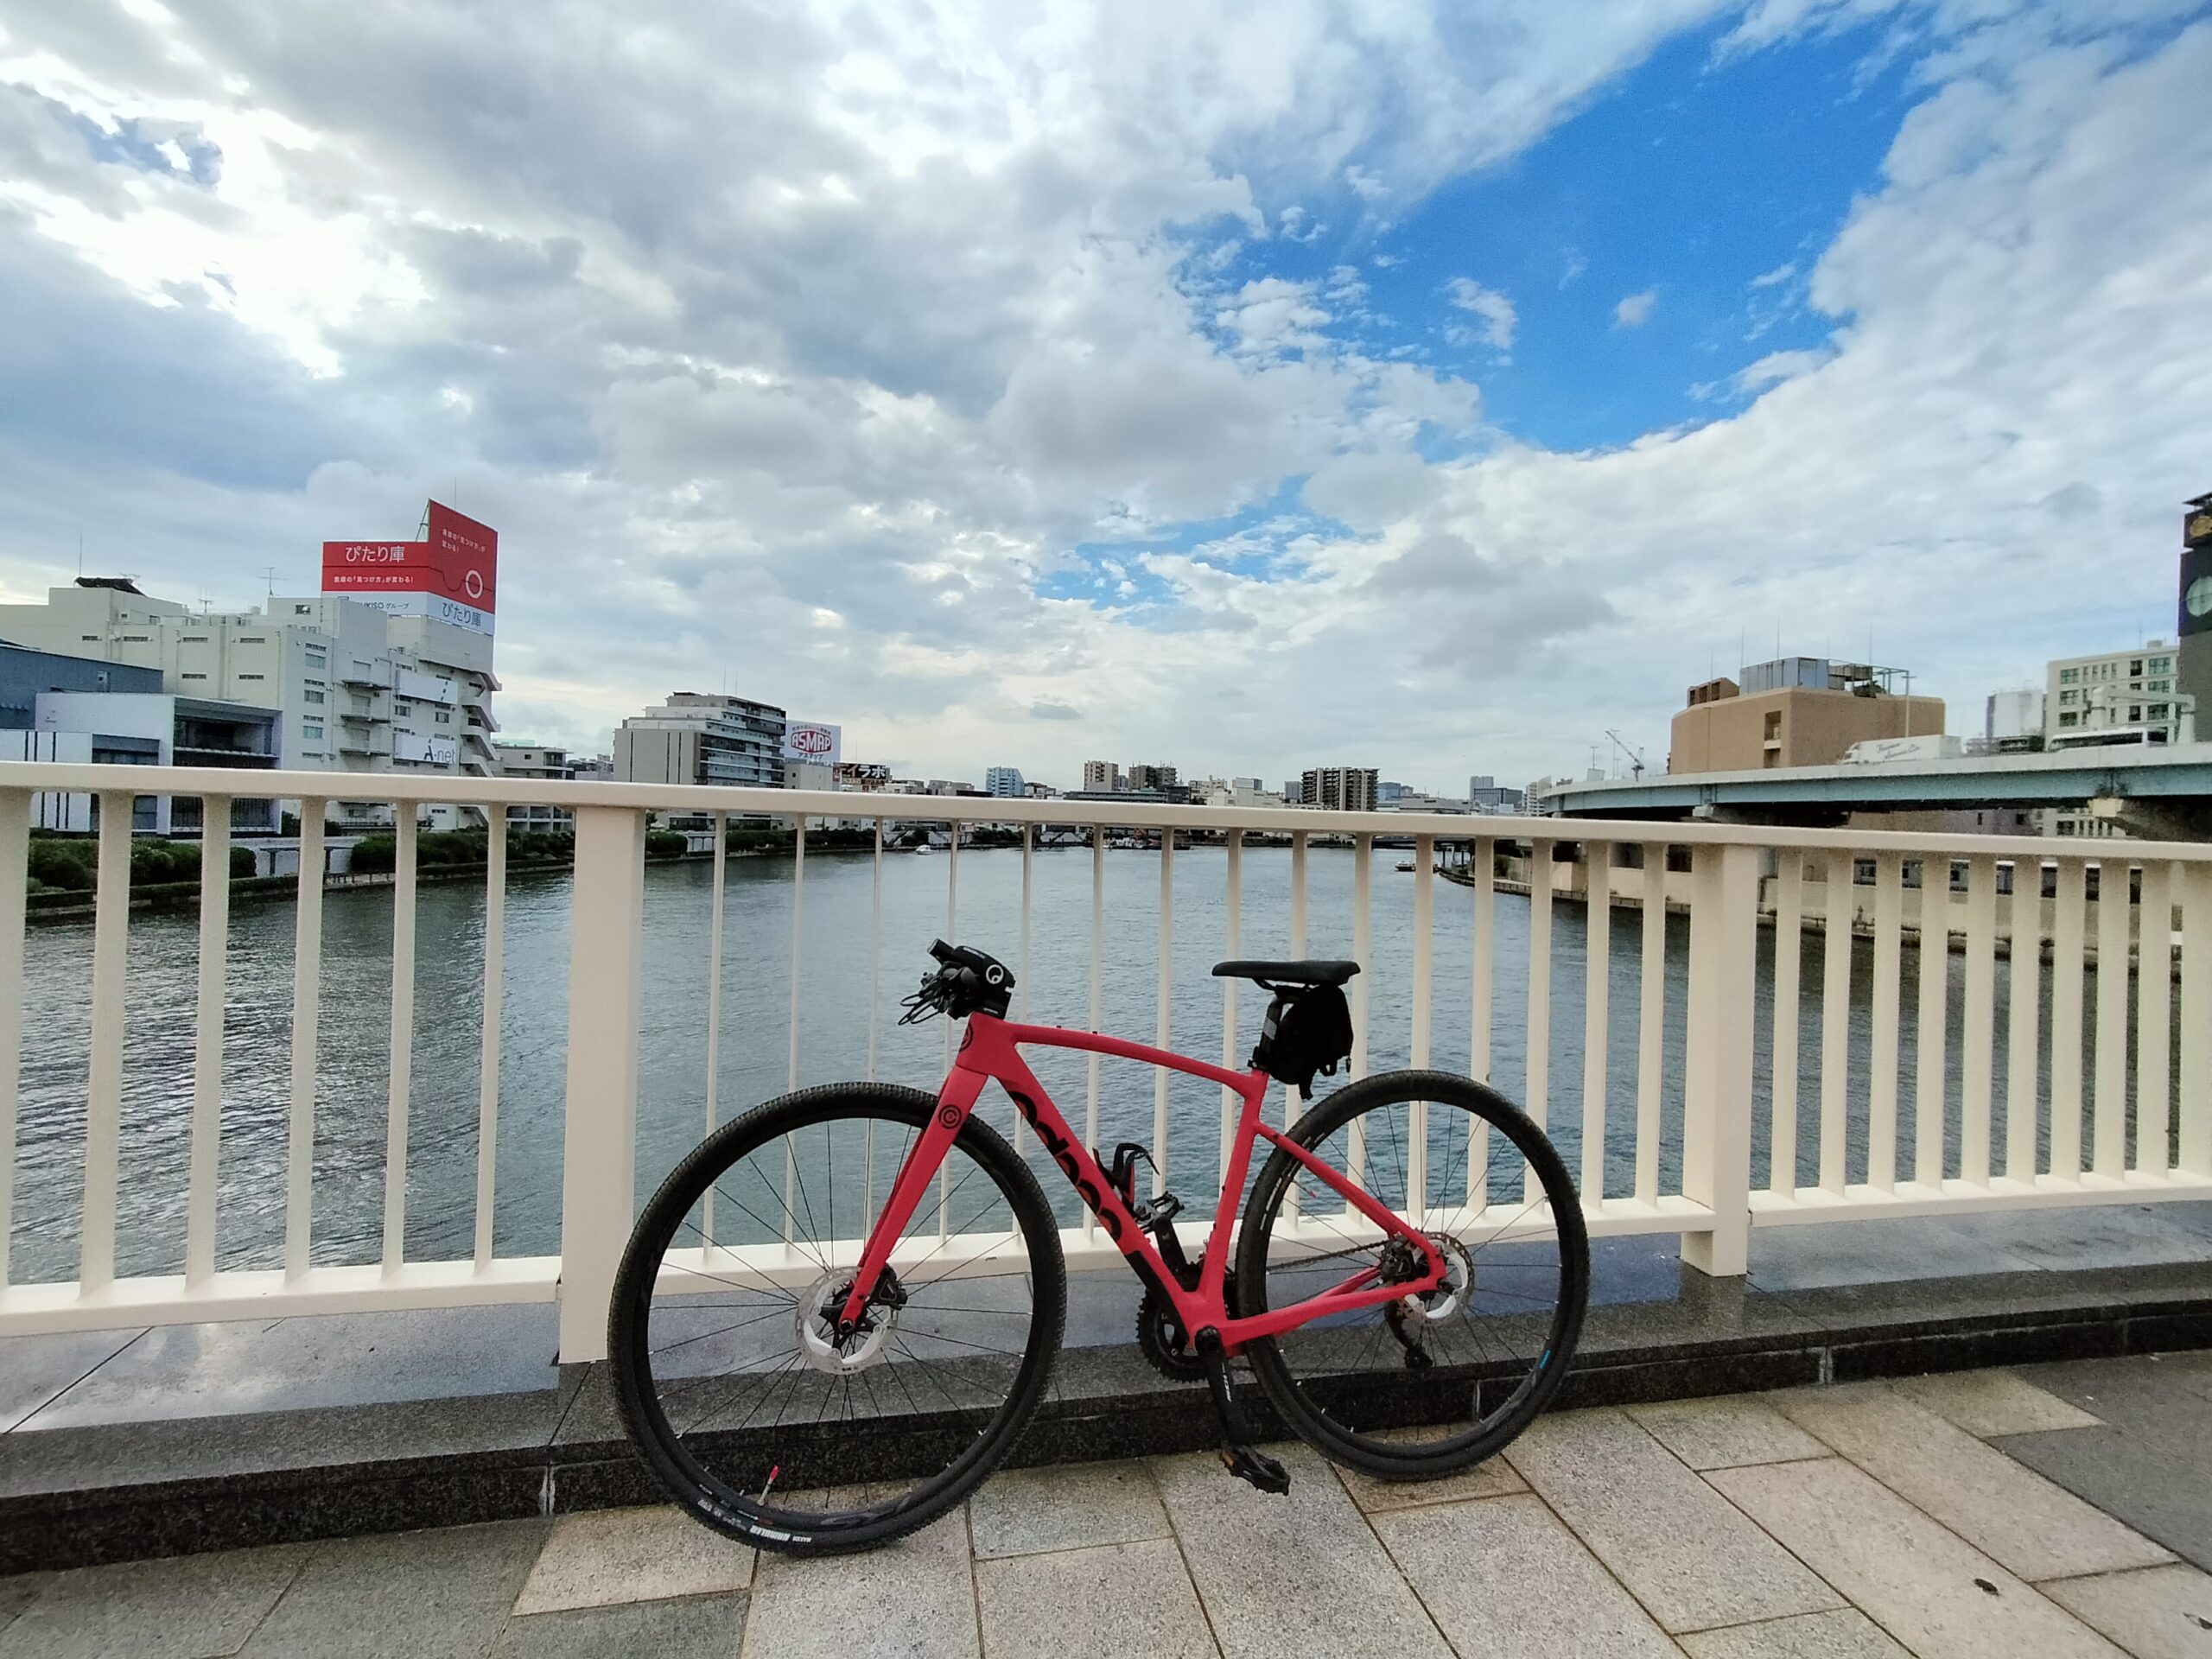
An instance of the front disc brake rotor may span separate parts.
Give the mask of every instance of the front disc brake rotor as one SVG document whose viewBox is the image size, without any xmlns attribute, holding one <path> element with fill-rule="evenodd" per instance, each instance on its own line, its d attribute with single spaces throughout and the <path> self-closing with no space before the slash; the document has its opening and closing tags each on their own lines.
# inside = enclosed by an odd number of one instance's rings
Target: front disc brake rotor
<svg viewBox="0 0 2212 1659">
<path fill-rule="evenodd" d="M 864 1311 L 864 1328 L 839 1343 L 834 1311 L 841 1306 L 853 1283 L 851 1274 L 831 1274 L 819 1279 L 798 1299 L 796 1323 L 799 1354 L 811 1368 L 832 1376 L 849 1376 L 875 1365 L 895 1325 L 896 1309 L 874 1302 Z"/>
</svg>

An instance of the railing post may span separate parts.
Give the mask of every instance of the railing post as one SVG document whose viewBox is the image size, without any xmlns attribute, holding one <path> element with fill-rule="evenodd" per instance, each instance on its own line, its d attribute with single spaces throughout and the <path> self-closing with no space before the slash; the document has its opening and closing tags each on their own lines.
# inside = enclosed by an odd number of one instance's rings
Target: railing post
<svg viewBox="0 0 2212 1659">
<path fill-rule="evenodd" d="M 1682 1195 L 1713 1210 L 1712 1230 L 1684 1234 L 1682 1261 L 1713 1277 L 1744 1274 L 1747 1262 L 1758 850 L 1751 846 L 1700 844 L 1694 854 L 1687 1016 Z"/>
<path fill-rule="evenodd" d="M 609 1295 L 633 1218 L 645 813 L 628 807 L 581 807 L 575 812 L 559 1297 L 559 1359 L 565 1363 L 604 1359 Z"/>
</svg>

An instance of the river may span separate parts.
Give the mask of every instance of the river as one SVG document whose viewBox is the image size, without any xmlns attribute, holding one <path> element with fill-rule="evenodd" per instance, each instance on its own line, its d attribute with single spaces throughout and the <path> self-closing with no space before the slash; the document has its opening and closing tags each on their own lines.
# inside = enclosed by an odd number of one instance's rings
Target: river
<svg viewBox="0 0 2212 1659">
<path fill-rule="evenodd" d="M 926 944 L 947 931 L 948 856 L 883 861 L 881 983 L 868 979 L 874 864 L 868 855 L 816 854 L 807 858 L 800 924 L 798 1073 L 803 1084 L 866 1075 L 870 1003 L 879 1011 L 877 1075 L 933 1089 L 945 1067 L 945 1024 L 899 1027 L 896 1004 L 927 967 Z M 325 896 L 312 1254 L 319 1262 L 374 1262 L 379 1254 L 385 1167 L 392 888 L 334 889 Z M 473 1243 L 485 908 L 482 886 L 460 880 L 421 889 L 406 1204 L 409 1260 L 466 1256 Z M 117 1269 L 123 1275 L 181 1270 L 196 990 L 196 916 L 146 913 L 130 920 Z M 518 874 L 509 882 L 494 1238 L 502 1255 L 557 1249 L 568 989 L 569 875 Z M 229 961 L 217 1256 L 226 1268 L 281 1265 L 288 1129 L 294 908 L 288 901 L 235 906 Z M 84 1138 L 92 926 L 67 921 L 30 929 L 13 1249 L 16 1282 L 74 1277 Z M 644 1194 L 702 1133 L 712 866 L 700 860 L 646 870 L 638 1178 Z M 719 1095 L 723 1119 L 785 1089 L 791 1029 L 791 862 L 763 857 L 728 863 Z M 1027 1014 L 1039 1022 L 1085 1024 L 1088 1012 L 1092 860 L 1088 849 L 1035 853 Z M 1226 852 L 1198 847 L 1174 857 L 1173 1046 L 1218 1059 L 1223 992 L 1207 969 L 1224 951 Z M 1156 855 L 1105 854 L 1104 1028 L 1147 1042 L 1154 1036 L 1160 868 Z M 1371 1069 L 1405 1064 L 1409 1043 L 1414 879 L 1382 852 L 1373 861 L 1368 1039 Z M 1642 917 L 1624 910 L 1611 916 L 1607 1193 L 1632 1186 Z M 1586 917 L 1578 904 L 1554 908 L 1550 1037 L 1551 1126 L 1571 1168 L 1579 1169 Z M 1464 1070 L 1469 1052 L 1472 899 L 1466 889 L 1436 882 L 1432 1063 Z M 956 937 L 1020 967 L 1020 852 L 970 849 L 958 855 Z M 1492 1082 L 1510 1096 L 1524 1094 L 1528 899 L 1498 895 Z M 1218 1090 L 1179 1079 L 1164 1167 L 1189 1201 L 1215 1179 Z M 1242 955 L 1287 954 L 1291 857 L 1283 848 L 1244 852 Z M 1351 954 L 1353 854 L 1316 847 L 1309 855 L 1308 955 Z M 1662 1192 L 1678 1179 L 1687 918 L 1669 918 Z M 1821 940 L 1802 938 L 1800 1179 L 1815 1179 Z M 1152 1139 L 1153 1076 L 1133 1063 L 1103 1063 L 1099 1141 Z M 1855 944 L 1852 993 L 1852 1179 L 1863 1179 L 1872 950 Z M 1764 1173 L 1773 938 L 1761 932 L 1753 1169 Z M 1900 1166 L 1911 1166 L 1916 950 L 1902 965 Z M 1032 1064 L 1072 1124 L 1084 1125 L 1085 1061 L 1043 1052 Z M 1998 963 L 1994 1144 L 2002 1149 L 2008 964 Z M 1963 963 L 1949 959 L 1949 1077 L 1958 1078 Z M 1266 999 L 1243 992 L 1243 1055 Z M 1003 1125 L 1011 1109 L 995 1091 L 982 1108 Z M 1955 1103 L 1946 1173 L 1957 1170 Z"/>
</svg>

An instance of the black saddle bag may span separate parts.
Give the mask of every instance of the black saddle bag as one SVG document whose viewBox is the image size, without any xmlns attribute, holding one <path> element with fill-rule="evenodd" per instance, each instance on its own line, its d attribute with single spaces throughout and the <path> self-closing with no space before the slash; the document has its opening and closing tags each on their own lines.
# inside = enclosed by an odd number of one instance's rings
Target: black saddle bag
<svg viewBox="0 0 2212 1659">
<path fill-rule="evenodd" d="M 1310 1098 L 1313 1079 L 1317 1073 L 1333 1075 L 1340 1064 L 1349 1061 L 1355 1036 L 1346 998 L 1339 986 L 1276 988 L 1251 1064 Z"/>
</svg>

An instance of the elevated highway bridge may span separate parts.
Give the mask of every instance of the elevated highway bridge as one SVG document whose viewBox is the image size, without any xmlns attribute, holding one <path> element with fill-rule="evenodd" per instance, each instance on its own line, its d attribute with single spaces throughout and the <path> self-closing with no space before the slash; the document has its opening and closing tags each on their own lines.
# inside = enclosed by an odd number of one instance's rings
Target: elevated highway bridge
<svg viewBox="0 0 2212 1659">
<path fill-rule="evenodd" d="M 1900 762 L 1664 775 L 1640 780 L 1596 780 L 1556 785 L 1548 799 L 1561 816 L 1583 818 L 1693 819 L 1811 827 L 1840 826 L 1853 814 L 2016 807 L 2084 810 L 2111 820 L 2131 833 L 2164 840 L 2212 840 L 2212 741 L 2183 745 L 2103 746 L 2058 751 Z"/>
</svg>

